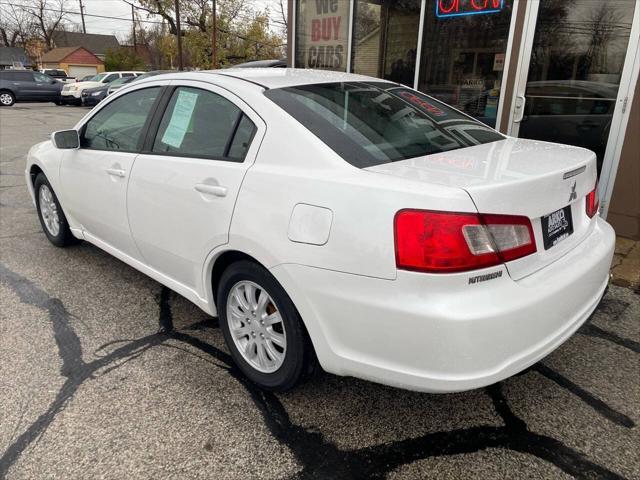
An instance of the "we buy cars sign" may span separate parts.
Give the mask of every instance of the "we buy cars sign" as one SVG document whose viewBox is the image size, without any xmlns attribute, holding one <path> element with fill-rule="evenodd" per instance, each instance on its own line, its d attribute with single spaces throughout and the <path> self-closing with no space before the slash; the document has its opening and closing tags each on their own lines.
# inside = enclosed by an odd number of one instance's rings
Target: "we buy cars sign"
<svg viewBox="0 0 640 480">
<path fill-rule="evenodd" d="M 306 37 L 305 53 L 306 67 L 311 68 L 339 70 L 346 71 L 346 61 L 349 9 L 349 2 L 344 0 L 317 0 L 307 1 L 304 17 Z"/>
</svg>

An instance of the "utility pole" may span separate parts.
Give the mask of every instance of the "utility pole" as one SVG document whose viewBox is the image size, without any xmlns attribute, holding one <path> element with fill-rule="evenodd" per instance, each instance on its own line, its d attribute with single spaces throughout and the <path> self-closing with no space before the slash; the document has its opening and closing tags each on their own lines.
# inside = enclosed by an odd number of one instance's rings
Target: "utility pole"
<svg viewBox="0 0 640 480">
<path fill-rule="evenodd" d="M 212 0 L 212 68 L 214 69 L 218 68 L 217 59 L 217 33 L 216 4 L 216 0 Z"/>
<path fill-rule="evenodd" d="M 80 11 L 82 23 L 83 33 L 86 34 L 86 29 L 84 13 L 84 7 L 82 1 L 83 0 L 79 0 Z"/>
<path fill-rule="evenodd" d="M 176 25 L 177 42 L 178 56 L 178 67 L 181 72 L 184 68 L 183 65 L 182 42 L 181 36 L 180 17 L 179 4 L 179 0 L 175 0 Z"/>
<path fill-rule="evenodd" d="M 137 43 L 136 34 L 136 22 L 134 6 L 135 5 L 131 4 L 132 22 L 132 34 L 133 38 L 134 52 L 136 52 Z"/>
</svg>

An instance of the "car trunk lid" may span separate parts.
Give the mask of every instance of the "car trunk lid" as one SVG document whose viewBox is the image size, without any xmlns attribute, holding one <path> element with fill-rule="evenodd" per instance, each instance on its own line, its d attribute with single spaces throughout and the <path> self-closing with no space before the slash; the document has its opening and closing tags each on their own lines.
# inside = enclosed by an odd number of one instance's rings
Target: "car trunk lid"
<svg viewBox="0 0 640 480">
<path fill-rule="evenodd" d="M 522 139 L 508 138 L 501 141 L 365 168 L 369 171 L 421 180 L 426 182 L 462 188 L 469 194 L 479 213 L 521 215 L 529 217 L 532 223 L 538 252 L 505 264 L 511 277 L 518 280 L 540 269 L 558 259 L 576 246 L 586 236 L 592 223 L 585 210 L 585 196 L 594 189 L 597 175 L 595 154 L 585 149 Z M 572 226 L 573 231 L 567 236 L 568 229 Z"/>
</svg>

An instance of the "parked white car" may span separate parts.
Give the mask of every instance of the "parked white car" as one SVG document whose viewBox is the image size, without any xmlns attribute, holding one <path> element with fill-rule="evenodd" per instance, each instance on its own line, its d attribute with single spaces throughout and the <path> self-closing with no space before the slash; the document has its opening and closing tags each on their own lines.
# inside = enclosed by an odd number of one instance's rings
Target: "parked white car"
<svg viewBox="0 0 640 480">
<path fill-rule="evenodd" d="M 61 93 L 61 97 L 62 103 L 80 105 L 82 102 L 82 91 L 89 88 L 104 86 L 119 78 L 126 77 L 133 77 L 145 73 L 141 71 L 123 71 L 121 72 L 106 72 L 95 75 L 92 80 L 65 84 Z"/>
<path fill-rule="evenodd" d="M 607 286 L 614 245 L 614 231 L 598 214 L 595 155 L 586 149 L 507 137 L 431 97 L 395 83 L 352 74 L 296 69 L 229 69 L 216 71 L 169 74 L 130 83 L 91 110 L 73 129 L 54 133 L 51 139 L 31 148 L 25 176 L 46 236 L 55 246 L 65 246 L 84 238 L 187 298 L 218 319 L 235 362 L 252 381 L 267 389 L 283 390 L 294 386 L 318 362 L 326 371 L 427 392 L 461 391 L 491 384 L 529 367 L 566 341 L 593 313 Z"/>
</svg>

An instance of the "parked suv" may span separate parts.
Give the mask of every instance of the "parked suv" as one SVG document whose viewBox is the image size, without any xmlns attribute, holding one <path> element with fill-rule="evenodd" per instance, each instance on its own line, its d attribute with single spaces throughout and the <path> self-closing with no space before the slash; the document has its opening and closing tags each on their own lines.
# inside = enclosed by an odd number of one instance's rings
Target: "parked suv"
<svg viewBox="0 0 640 480">
<path fill-rule="evenodd" d="M 0 70 L 0 106 L 12 106 L 15 102 L 28 101 L 38 101 L 60 103 L 63 84 L 47 75 L 29 70 Z"/>
<path fill-rule="evenodd" d="M 140 75 L 145 72 L 137 71 L 123 71 L 121 72 L 107 72 L 98 74 L 88 81 L 78 82 L 71 84 L 65 84 L 61 94 L 62 103 L 80 105 L 82 102 L 82 91 L 89 88 L 94 88 L 104 86 L 119 78 L 126 77 L 132 77 Z"/>
</svg>

